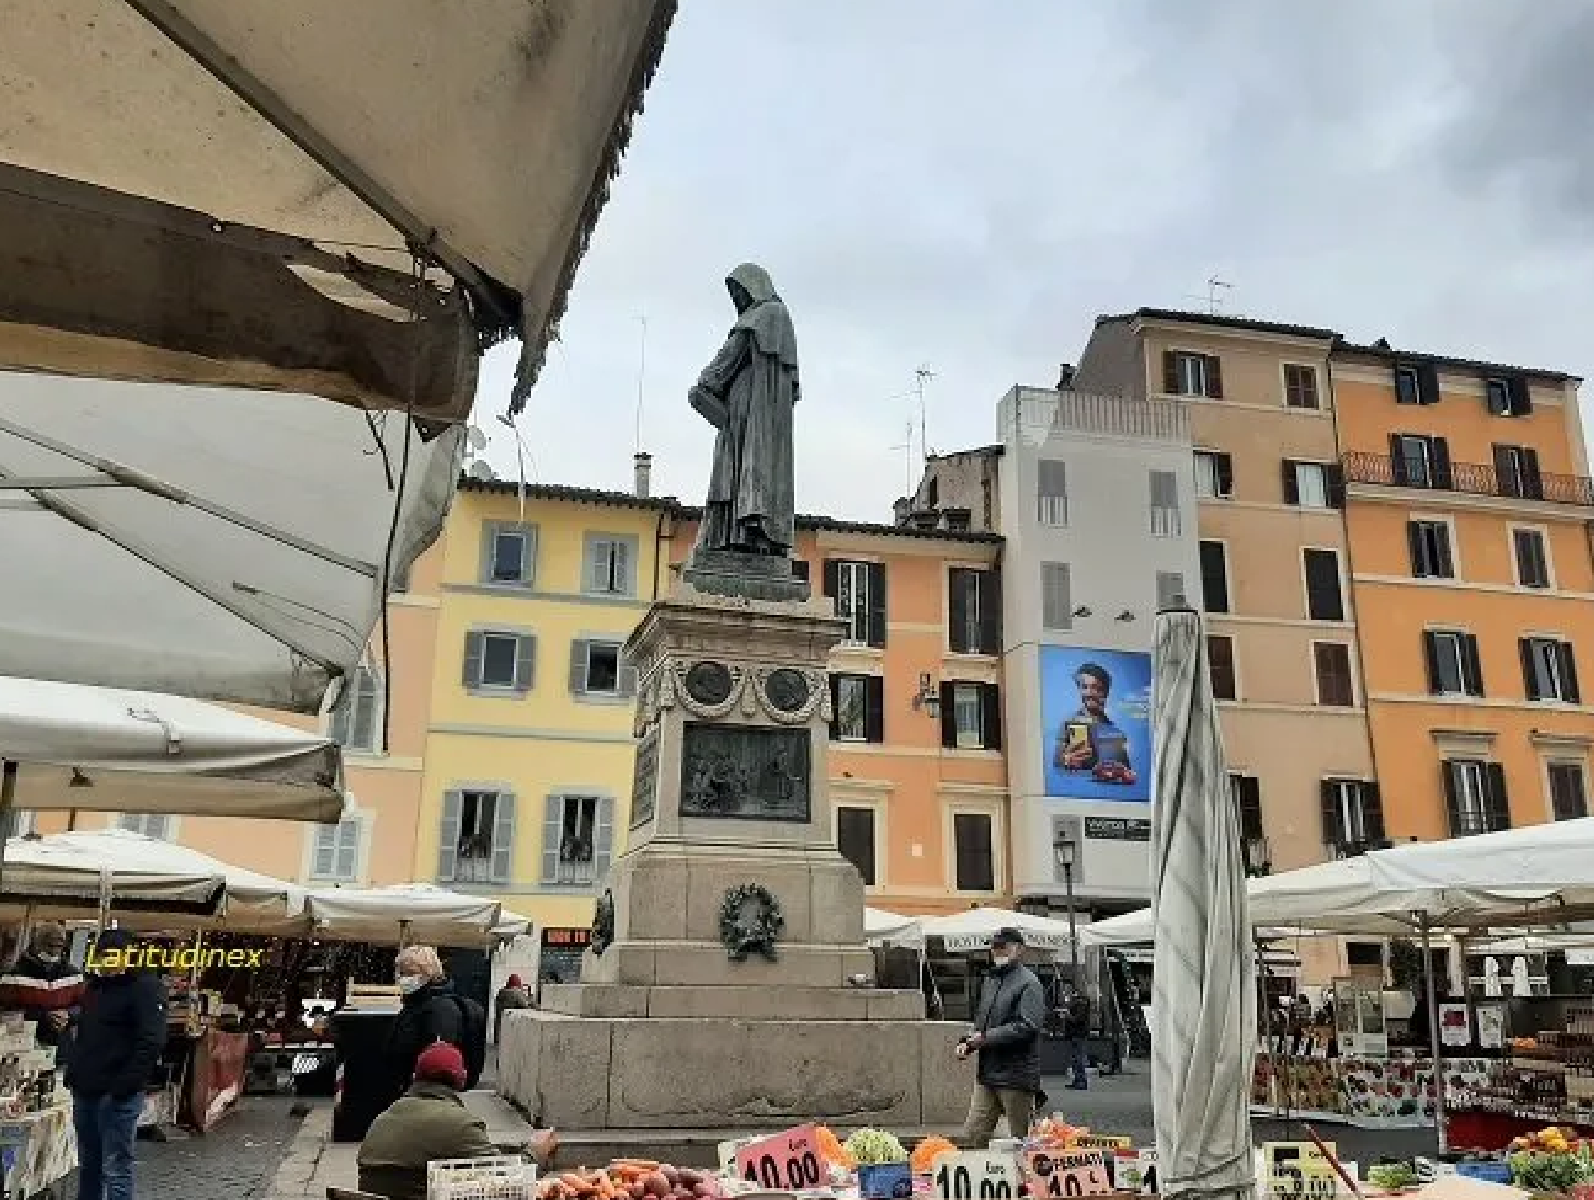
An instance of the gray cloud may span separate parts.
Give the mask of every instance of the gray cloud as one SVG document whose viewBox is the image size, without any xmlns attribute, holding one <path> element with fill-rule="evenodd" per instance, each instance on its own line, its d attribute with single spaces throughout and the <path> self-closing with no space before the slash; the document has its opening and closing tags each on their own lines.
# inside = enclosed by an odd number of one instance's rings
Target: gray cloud
<svg viewBox="0 0 1594 1200">
<path fill-rule="evenodd" d="M 805 402 L 797 420 L 800 507 L 863 519 L 886 519 L 908 471 L 902 447 L 914 367 L 930 364 L 929 442 L 942 450 L 992 439 L 995 401 L 1014 383 L 1052 383 L 1058 362 L 1076 355 L 1096 313 L 1144 304 L 1195 305 L 1213 274 L 1235 283 L 1230 310 L 1325 325 L 1410 346 L 1581 371 L 1594 256 L 1586 239 L 1594 161 L 1587 134 L 1594 7 L 1524 0 L 1201 0 L 1013 0 L 984 10 L 953 0 L 693 0 L 684 6 L 622 174 L 578 280 L 560 344 L 521 424 L 539 479 L 624 487 L 633 450 L 642 315 L 648 328 L 643 435 L 661 488 L 693 499 L 703 480 L 711 437 L 683 398 L 732 317 L 719 280 L 739 260 L 768 265 L 794 312 L 805 369 Z M 502 411 L 508 356 L 495 355 L 483 379 L 482 410 Z M 513 470 L 512 443 L 495 428 L 494 462 Z"/>
</svg>

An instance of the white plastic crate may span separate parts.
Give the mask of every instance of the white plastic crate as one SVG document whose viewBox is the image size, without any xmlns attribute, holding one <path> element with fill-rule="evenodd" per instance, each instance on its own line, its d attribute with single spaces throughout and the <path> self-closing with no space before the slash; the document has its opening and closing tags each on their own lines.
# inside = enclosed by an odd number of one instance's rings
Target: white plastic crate
<svg viewBox="0 0 1594 1200">
<path fill-rule="evenodd" d="M 536 1163 L 520 1155 L 466 1159 L 434 1160 L 427 1164 L 427 1200 L 535 1200 L 537 1175 Z"/>
</svg>

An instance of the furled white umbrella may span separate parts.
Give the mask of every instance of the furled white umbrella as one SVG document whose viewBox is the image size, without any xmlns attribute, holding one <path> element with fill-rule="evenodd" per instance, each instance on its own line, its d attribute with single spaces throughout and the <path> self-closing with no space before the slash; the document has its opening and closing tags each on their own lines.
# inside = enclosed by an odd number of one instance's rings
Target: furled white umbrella
<svg viewBox="0 0 1594 1200">
<path fill-rule="evenodd" d="M 1225 756 L 1209 680 L 1206 645 L 1201 618 L 1180 599 L 1156 618 L 1153 679 L 1154 757 L 1152 904 L 1155 915 L 1155 959 L 1151 1042 L 1156 1141 L 1164 1197 L 1250 1197 L 1255 1181 L 1249 1102 L 1257 1029 L 1254 955 L 1236 813 L 1229 794 Z"/>
</svg>

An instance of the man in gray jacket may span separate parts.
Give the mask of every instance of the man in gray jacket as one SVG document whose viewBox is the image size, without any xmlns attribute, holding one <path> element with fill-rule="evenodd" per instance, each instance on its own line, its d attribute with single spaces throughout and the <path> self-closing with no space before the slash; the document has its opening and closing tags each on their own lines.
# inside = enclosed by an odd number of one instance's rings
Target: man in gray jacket
<svg viewBox="0 0 1594 1200">
<path fill-rule="evenodd" d="M 991 950 L 993 966 L 982 982 L 973 1032 L 958 1044 L 958 1057 L 976 1056 L 976 1082 L 963 1139 L 967 1148 L 986 1149 L 1000 1119 L 1005 1117 L 1011 1136 L 1026 1137 L 1041 1090 L 1039 1041 L 1046 1014 L 1044 990 L 1036 975 L 1020 962 L 1024 941 L 1018 929 L 1004 927 L 993 936 Z"/>
</svg>

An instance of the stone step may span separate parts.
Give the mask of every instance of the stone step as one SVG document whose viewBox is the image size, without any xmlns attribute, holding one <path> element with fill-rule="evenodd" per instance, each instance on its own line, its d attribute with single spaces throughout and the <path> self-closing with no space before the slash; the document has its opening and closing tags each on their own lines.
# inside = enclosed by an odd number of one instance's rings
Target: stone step
<svg viewBox="0 0 1594 1200">
<path fill-rule="evenodd" d="M 924 1014 L 923 996 L 919 991 L 811 986 L 708 985 L 704 986 L 637 986 L 594 984 L 544 985 L 543 1004 L 545 1013 L 572 1017 L 693 1018 L 715 1017 L 760 1020 L 923 1020 Z"/>
<path fill-rule="evenodd" d="M 559 1148 L 554 1158 L 554 1169 L 598 1168 L 617 1158 L 641 1158 L 693 1169 L 713 1169 L 719 1167 L 718 1148 L 722 1142 L 749 1137 L 766 1136 L 779 1130 L 718 1129 L 671 1129 L 649 1130 L 623 1129 L 559 1133 Z M 897 1130 L 892 1130 L 910 1150 L 920 1139 L 933 1134 L 955 1138 L 959 1130 Z M 858 1127 L 833 1122 L 830 1127 L 843 1140 Z"/>
</svg>

